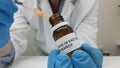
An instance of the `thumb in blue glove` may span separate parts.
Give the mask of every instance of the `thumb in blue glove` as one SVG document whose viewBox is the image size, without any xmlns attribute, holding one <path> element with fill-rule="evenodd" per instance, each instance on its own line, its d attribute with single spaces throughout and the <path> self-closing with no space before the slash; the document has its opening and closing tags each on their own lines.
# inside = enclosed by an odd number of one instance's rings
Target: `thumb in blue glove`
<svg viewBox="0 0 120 68">
<path fill-rule="evenodd" d="M 94 48 L 89 45 L 85 43 L 83 44 L 82 45 L 83 51 L 84 51 L 91 57 L 95 64 L 96 64 L 97 68 L 102 68 L 103 56 L 102 52 L 97 48 Z"/>
<path fill-rule="evenodd" d="M 62 53 L 61 53 L 57 50 L 55 50 L 51 51 L 51 52 L 48 59 L 48 68 L 102 68 L 102 54 L 98 49 L 90 47 L 88 44 L 83 44 L 82 46 L 83 50 L 78 50 L 74 52 L 73 51 L 72 58 L 70 58 L 66 55 Z"/>
<path fill-rule="evenodd" d="M 11 25 L 14 20 L 13 19 L 13 15 L 17 10 L 17 6 L 11 1 L 13 0 L 0 0 L 0 48 L 3 48 L 7 43 L 9 39 L 9 29 Z"/>
<path fill-rule="evenodd" d="M 48 68 L 73 68 L 71 60 L 66 54 L 61 53 L 57 50 L 55 50 L 51 51 L 51 53 L 49 54 L 48 63 Z"/>
<path fill-rule="evenodd" d="M 84 50 L 78 50 L 73 53 L 72 58 L 73 63 L 74 67 L 75 68 L 102 68 L 102 65 L 103 57 L 102 53 L 99 49 L 91 47 L 91 46 L 85 43 L 83 44 L 82 45 L 82 49 Z"/>
</svg>

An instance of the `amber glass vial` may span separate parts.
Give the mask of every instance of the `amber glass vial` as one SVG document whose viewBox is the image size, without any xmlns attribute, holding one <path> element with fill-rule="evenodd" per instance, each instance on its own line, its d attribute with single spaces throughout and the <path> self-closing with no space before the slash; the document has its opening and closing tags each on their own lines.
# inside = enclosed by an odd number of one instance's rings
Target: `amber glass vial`
<svg viewBox="0 0 120 68">
<path fill-rule="evenodd" d="M 68 25 L 64 25 L 60 27 L 53 31 L 53 37 L 55 41 L 56 41 L 66 35 L 74 32 L 72 28 Z M 51 15 L 49 19 L 50 23 L 52 26 L 53 27 L 58 24 L 62 22 L 64 22 L 64 20 L 62 16 L 58 13 L 53 14 L 52 17 Z M 80 50 L 82 48 L 80 47 L 66 54 L 70 57 L 72 56 L 72 52 L 76 50 Z"/>
</svg>

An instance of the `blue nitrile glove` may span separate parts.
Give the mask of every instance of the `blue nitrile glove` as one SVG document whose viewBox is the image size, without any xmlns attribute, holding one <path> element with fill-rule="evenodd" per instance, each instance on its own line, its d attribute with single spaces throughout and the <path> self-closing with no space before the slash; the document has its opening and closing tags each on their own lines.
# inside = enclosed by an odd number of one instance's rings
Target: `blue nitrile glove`
<svg viewBox="0 0 120 68">
<path fill-rule="evenodd" d="M 16 5 L 11 1 L 13 0 L 0 0 L 0 48 L 3 48 L 7 43 L 9 39 L 9 29 L 14 20 L 13 21 L 13 16 L 14 12 L 18 11 L 17 10 L 17 9 Z"/>
<path fill-rule="evenodd" d="M 76 50 L 74 53 L 73 51 L 72 58 L 70 58 L 66 55 L 62 53 L 61 53 L 57 50 L 50 51 L 52 52 L 49 54 L 48 63 L 48 68 L 102 68 L 102 63 L 103 57 L 102 53 L 99 49 L 90 47 L 88 44 L 82 44 L 82 49 L 84 50 Z"/>
</svg>

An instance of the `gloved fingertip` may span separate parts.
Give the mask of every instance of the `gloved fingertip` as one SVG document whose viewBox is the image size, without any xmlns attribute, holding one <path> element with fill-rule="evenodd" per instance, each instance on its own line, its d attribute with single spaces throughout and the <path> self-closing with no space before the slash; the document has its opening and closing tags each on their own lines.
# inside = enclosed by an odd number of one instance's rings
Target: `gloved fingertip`
<svg viewBox="0 0 120 68">
<path fill-rule="evenodd" d="M 88 45 L 90 44 L 84 43 L 81 45 L 84 49 L 85 48 L 87 47 L 88 48 L 92 46 Z"/>
<path fill-rule="evenodd" d="M 59 62 L 65 61 L 69 61 L 70 60 L 69 56 L 65 55 L 67 54 L 61 53 L 58 55 L 57 56 L 57 61 L 61 61 Z"/>
<path fill-rule="evenodd" d="M 76 50 L 78 51 L 73 52 L 72 56 L 72 60 L 74 68 L 96 68 L 96 66 L 89 55 L 85 52 L 81 50 Z"/>
<path fill-rule="evenodd" d="M 61 53 L 57 56 L 55 64 L 55 68 L 72 68 L 73 67 L 72 64 L 71 60 L 68 55 Z"/>
<path fill-rule="evenodd" d="M 89 56 L 88 54 L 81 50 L 75 50 L 77 51 L 73 52 L 72 57 L 73 60 L 79 62 L 81 62 L 87 59 Z"/>
<path fill-rule="evenodd" d="M 55 63 L 57 55 L 60 53 L 57 49 L 55 49 L 51 51 L 48 58 L 48 68 L 54 68 Z"/>
<path fill-rule="evenodd" d="M 102 61 L 103 63 L 103 55 L 101 51 L 97 48 L 91 47 L 89 44 L 85 43 L 81 45 L 83 46 L 82 47 L 85 52 L 89 54 L 89 55 L 95 63 L 97 65 L 100 65 L 101 66 Z M 98 67 L 100 66 L 96 66 Z"/>
<path fill-rule="evenodd" d="M 55 49 L 51 51 L 49 55 L 56 55 L 60 53 L 60 51 L 56 49 Z"/>
<path fill-rule="evenodd" d="M 10 6 L 14 7 L 14 11 L 15 13 L 18 9 L 17 5 L 16 4 L 16 3 L 11 0 L 8 1 L 10 1 L 12 5 Z"/>
<path fill-rule="evenodd" d="M 16 4 L 14 2 L 13 6 L 14 4 L 14 12 L 17 12 L 18 10 L 18 8 Z"/>
<path fill-rule="evenodd" d="M 90 54 L 91 55 L 95 55 L 97 53 L 98 56 L 102 56 L 102 52 L 97 48 L 91 47 L 89 44 L 85 43 L 83 44 L 82 45 L 83 50 Z"/>
<path fill-rule="evenodd" d="M 92 49 L 92 48 L 89 44 L 85 43 L 84 43 L 80 46 L 82 46 L 82 49 L 86 51 L 87 50 L 88 51 Z"/>
</svg>

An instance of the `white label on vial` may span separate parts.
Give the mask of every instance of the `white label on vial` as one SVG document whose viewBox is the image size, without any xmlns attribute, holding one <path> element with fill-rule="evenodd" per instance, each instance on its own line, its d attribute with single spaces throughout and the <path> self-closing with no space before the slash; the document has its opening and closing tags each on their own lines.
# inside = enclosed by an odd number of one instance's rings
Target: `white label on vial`
<svg viewBox="0 0 120 68">
<path fill-rule="evenodd" d="M 69 25 L 68 22 L 62 22 L 52 27 L 52 32 L 53 32 L 60 27 L 65 25 Z"/>
<path fill-rule="evenodd" d="M 61 51 L 61 52 L 66 54 L 80 47 L 81 47 L 81 43 L 79 39 L 77 37 L 75 33 L 72 33 L 68 34 L 59 39 L 55 42 L 55 44 L 57 47 L 57 49 Z"/>
</svg>

